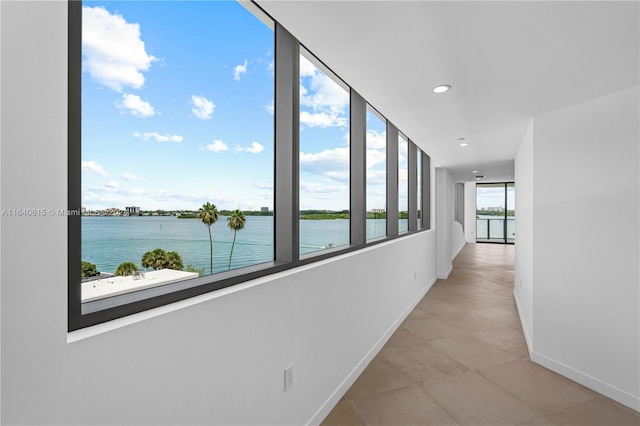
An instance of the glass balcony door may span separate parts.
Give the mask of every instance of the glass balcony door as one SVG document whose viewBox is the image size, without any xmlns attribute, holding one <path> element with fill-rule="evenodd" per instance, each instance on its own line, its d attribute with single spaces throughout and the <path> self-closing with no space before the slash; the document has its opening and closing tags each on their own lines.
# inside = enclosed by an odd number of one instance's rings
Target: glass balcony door
<svg viewBox="0 0 640 426">
<path fill-rule="evenodd" d="M 476 238 L 477 242 L 512 244 L 515 242 L 515 187 L 513 182 L 503 183 L 476 184 Z"/>
</svg>

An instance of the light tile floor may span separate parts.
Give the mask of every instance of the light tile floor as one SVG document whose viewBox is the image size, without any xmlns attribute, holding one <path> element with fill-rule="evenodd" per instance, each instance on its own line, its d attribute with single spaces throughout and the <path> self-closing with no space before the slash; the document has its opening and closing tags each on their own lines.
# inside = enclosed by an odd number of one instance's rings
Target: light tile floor
<svg viewBox="0 0 640 426">
<path fill-rule="evenodd" d="M 548 425 L 640 426 L 640 414 L 626 407 L 530 361 L 512 294 L 513 282 L 514 246 L 510 245 L 478 244 L 466 246 L 454 261 L 454 268 L 447 280 L 438 280 L 324 421 L 323 425 Z"/>
</svg>

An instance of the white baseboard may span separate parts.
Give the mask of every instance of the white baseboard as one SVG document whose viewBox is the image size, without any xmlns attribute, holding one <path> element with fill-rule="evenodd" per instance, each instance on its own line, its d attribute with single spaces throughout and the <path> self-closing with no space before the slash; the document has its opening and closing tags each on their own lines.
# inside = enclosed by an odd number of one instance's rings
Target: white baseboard
<svg viewBox="0 0 640 426">
<path fill-rule="evenodd" d="M 518 299 L 516 291 L 513 291 L 513 296 L 518 314 L 520 320 L 528 350 L 530 357 L 533 351 L 533 340 L 532 342 L 533 337 L 528 328 L 527 329 L 527 324 L 523 316 L 522 310 Z"/>
<path fill-rule="evenodd" d="M 533 351 L 531 354 L 531 360 L 544 367 L 566 377 L 591 389 L 620 403 L 636 411 L 640 411 L 640 398 L 620 389 L 610 385 L 573 368 Z"/>
<path fill-rule="evenodd" d="M 534 351 L 533 346 L 533 336 L 528 328 L 523 316 L 521 307 L 517 295 L 514 289 L 513 295 L 525 338 L 531 360 L 536 363 L 548 369 L 568 378 L 589 388 L 622 404 L 636 411 L 640 411 L 640 398 L 606 383 L 589 375 L 543 355 Z"/>
<path fill-rule="evenodd" d="M 342 382 L 315 414 L 311 418 L 306 425 L 319 425 L 327 416 L 349 389 L 390 338 L 431 288 L 437 279 L 433 278 L 430 282 L 418 295 L 393 323 L 384 334 L 368 352 L 365 356 Z"/>
<path fill-rule="evenodd" d="M 452 271 L 453 267 L 454 266 L 450 265 L 447 271 L 444 273 L 437 274 L 437 279 L 441 279 L 446 280 Z"/>
</svg>

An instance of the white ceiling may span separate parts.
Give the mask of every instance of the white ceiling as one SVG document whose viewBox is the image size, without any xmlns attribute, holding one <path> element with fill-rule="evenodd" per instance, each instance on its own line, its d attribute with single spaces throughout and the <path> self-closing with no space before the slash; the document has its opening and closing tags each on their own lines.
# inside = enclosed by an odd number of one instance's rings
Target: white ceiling
<svg viewBox="0 0 640 426">
<path fill-rule="evenodd" d="M 436 166 L 449 168 L 457 181 L 474 181 L 472 171 L 477 170 L 489 181 L 513 180 L 514 158 L 532 117 L 640 84 L 640 66 L 639 2 L 590 1 L 584 2 L 534 1 L 467 1 L 281 1 L 259 0 L 258 4 L 293 34 L 312 52 L 432 157 Z M 446 94 L 434 95 L 431 88 L 440 83 L 452 84 L 453 89 Z M 465 137 L 470 146 L 461 148 L 457 139 Z"/>
</svg>

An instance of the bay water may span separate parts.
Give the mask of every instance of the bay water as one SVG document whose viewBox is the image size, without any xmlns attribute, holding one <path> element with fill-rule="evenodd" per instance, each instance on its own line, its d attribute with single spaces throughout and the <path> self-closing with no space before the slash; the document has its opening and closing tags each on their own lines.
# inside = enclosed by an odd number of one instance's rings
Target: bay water
<svg viewBox="0 0 640 426">
<path fill-rule="evenodd" d="M 95 264 L 98 270 L 102 272 L 113 273 L 122 262 L 132 261 L 142 269 L 141 260 L 145 252 L 158 248 L 179 253 L 185 267 L 190 264 L 197 269 L 204 269 L 209 274 L 210 254 L 210 244 L 207 226 L 197 219 L 179 219 L 173 216 L 150 216 L 104 217 L 85 216 L 81 218 L 82 228 L 82 260 Z M 244 229 L 237 232 L 231 265 L 231 269 L 272 261 L 274 256 L 273 231 L 273 216 L 247 216 Z M 300 250 L 301 254 L 317 251 L 330 247 L 337 247 L 349 244 L 349 221 L 344 219 L 333 220 L 300 220 Z M 227 218 L 221 215 L 217 222 L 210 227 L 213 241 L 213 264 L 214 272 L 227 271 L 234 232 L 227 227 Z M 384 236 L 386 224 L 385 219 L 367 219 L 367 236 Z"/>
</svg>

